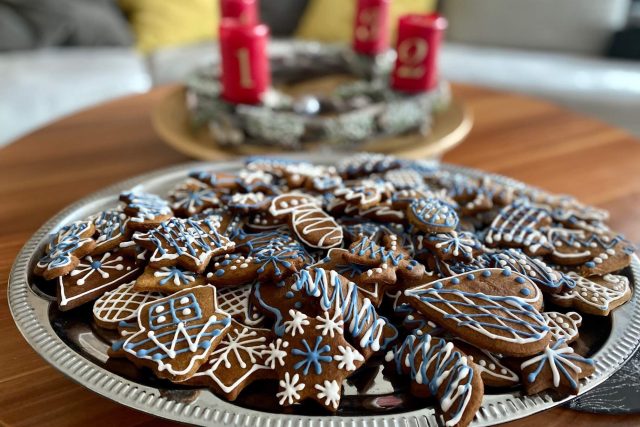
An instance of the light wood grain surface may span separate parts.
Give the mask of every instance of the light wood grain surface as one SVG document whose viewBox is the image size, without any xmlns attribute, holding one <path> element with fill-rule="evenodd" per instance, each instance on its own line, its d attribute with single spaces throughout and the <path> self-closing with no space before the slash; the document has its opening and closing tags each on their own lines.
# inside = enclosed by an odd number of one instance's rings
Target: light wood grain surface
<svg viewBox="0 0 640 427">
<path fill-rule="evenodd" d="M 172 88 L 159 88 L 146 95 L 130 97 L 100 106 L 54 123 L 0 150 L 0 425 L 15 426 L 153 426 L 176 425 L 114 403 L 93 393 L 64 377 L 42 360 L 22 338 L 13 323 L 7 307 L 6 284 L 13 260 L 23 244 L 43 222 L 70 203 L 105 186 L 147 171 L 189 160 L 163 144 L 153 132 L 150 120 L 150 109 Z M 454 92 L 469 103 L 476 117 L 475 126 L 468 139 L 445 156 L 446 161 L 504 174 L 551 191 L 572 194 L 584 201 L 611 210 L 611 224 L 637 244 L 640 240 L 640 142 L 622 131 L 540 101 L 519 96 L 466 86 L 456 86 Z M 534 427 L 577 425 L 604 426 L 640 426 L 640 416 L 610 416 L 586 414 L 558 408 L 509 424 Z"/>
</svg>

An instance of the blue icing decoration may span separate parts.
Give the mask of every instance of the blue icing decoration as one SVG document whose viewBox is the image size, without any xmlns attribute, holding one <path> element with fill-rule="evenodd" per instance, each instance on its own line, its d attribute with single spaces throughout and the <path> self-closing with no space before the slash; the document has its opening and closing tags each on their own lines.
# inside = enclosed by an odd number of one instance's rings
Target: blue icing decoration
<svg viewBox="0 0 640 427">
<path fill-rule="evenodd" d="M 520 276 L 516 277 L 515 281 L 520 284 L 522 284 L 526 283 L 526 279 L 523 277 Z"/>
<path fill-rule="evenodd" d="M 532 365 L 537 365 L 533 371 L 527 375 L 528 382 L 534 382 L 546 365 L 555 366 L 557 373 L 556 375 L 562 375 L 570 384 L 572 388 L 576 389 L 578 384 L 569 371 L 571 370 L 577 374 L 581 373 L 580 368 L 573 362 L 581 362 L 592 366 L 595 365 L 594 360 L 583 357 L 574 353 L 570 347 L 564 347 L 565 339 L 560 339 L 547 348 L 543 353 L 522 363 L 522 369 Z"/>
<path fill-rule="evenodd" d="M 432 228 L 439 228 L 448 229 L 455 228 L 459 221 L 458 215 L 453 207 L 439 199 L 417 199 L 412 202 L 409 207 L 414 217 L 420 222 Z"/>
<path fill-rule="evenodd" d="M 92 240 L 89 238 L 80 237 L 91 227 L 91 222 L 81 221 L 77 221 L 62 227 L 56 234 L 52 236 L 48 248 L 48 253 L 41 258 L 37 263 L 39 267 L 47 269 L 53 269 L 63 267 L 70 264 L 74 252 Z"/>
<path fill-rule="evenodd" d="M 374 242 L 365 236 L 355 245 L 350 250 L 350 252 L 359 256 L 363 256 L 370 251 L 369 258 L 374 259 L 379 256 L 381 258 L 381 262 L 386 263 L 390 261 L 396 267 L 405 256 L 401 253 L 396 253 L 379 246 Z"/>
<path fill-rule="evenodd" d="M 449 410 L 451 423 L 447 423 L 447 425 L 457 424 L 465 410 L 472 390 L 474 371 L 466 362 L 467 358 L 453 347 L 453 344 L 427 334 L 419 337 L 412 335 L 407 336 L 401 345 L 395 347 L 386 357 L 387 361 L 394 361 L 398 373 L 402 374 L 404 366 L 408 363 L 410 379 L 418 386 L 426 387 L 431 395 L 438 396 L 441 401 L 445 400 L 450 401 L 451 406 Z M 430 368 L 434 369 L 430 375 L 429 371 Z M 441 387 L 445 384 L 444 391 Z"/>
<path fill-rule="evenodd" d="M 96 240 L 98 244 L 110 241 L 111 240 L 126 235 L 126 229 L 127 217 L 123 212 L 116 210 L 107 210 L 93 217 L 92 216 L 93 222 L 99 235 Z"/>
<path fill-rule="evenodd" d="M 330 352 L 330 347 L 328 344 L 322 345 L 322 336 L 317 335 L 314 347 L 312 348 L 304 337 L 301 342 L 305 349 L 298 349 L 296 348 L 291 350 L 291 354 L 297 356 L 302 356 L 304 359 L 298 362 L 293 365 L 294 369 L 298 370 L 302 367 L 304 375 L 308 375 L 310 367 L 313 366 L 316 375 L 320 375 L 322 372 L 322 363 L 327 363 L 333 360 L 332 356 L 323 354 Z"/>
<path fill-rule="evenodd" d="M 589 261 L 585 263 L 585 266 L 589 268 L 595 268 L 596 265 L 595 262 Z"/>
<path fill-rule="evenodd" d="M 455 285 L 459 284 L 460 282 L 459 278 L 455 277 L 454 276 L 451 280 L 451 283 Z"/>
<path fill-rule="evenodd" d="M 491 271 L 487 270 L 485 270 L 481 273 L 483 277 L 490 277 L 491 275 Z"/>
<path fill-rule="evenodd" d="M 520 290 L 520 293 L 524 296 L 528 296 L 532 293 L 531 292 L 528 288 L 524 288 Z"/>
<path fill-rule="evenodd" d="M 475 279 L 475 278 L 474 274 L 470 273 L 466 275 L 466 278 L 471 281 Z"/>
<path fill-rule="evenodd" d="M 162 268 L 154 273 L 154 275 L 162 278 L 159 282 L 160 285 L 165 285 L 170 282 L 172 282 L 177 285 L 186 285 L 194 281 L 196 277 L 195 273 L 187 271 L 183 271 L 178 268 L 174 266 Z"/>
<path fill-rule="evenodd" d="M 201 309 L 193 293 L 189 293 L 176 298 L 172 298 L 165 302 L 161 302 L 151 305 L 148 310 L 149 321 L 151 330 L 157 330 L 172 325 L 176 325 L 182 322 L 186 322 L 200 320 L 202 317 Z M 169 317 L 169 322 L 160 322 L 158 318 L 165 318 Z M 180 301 L 184 299 L 188 300 L 186 304 Z M 179 305 L 178 309 L 175 308 L 178 303 Z M 158 307 L 162 310 L 157 311 Z"/>
<path fill-rule="evenodd" d="M 441 282 L 435 282 L 433 285 L 434 288 L 437 289 L 441 289 L 443 286 Z"/>
<path fill-rule="evenodd" d="M 374 307 L 370 302 L 361 303 L 356 285 L 350 281 L 346 286 L 348 288 L 346 294 L 339 276 L 335 271 L 327 271 L 321 268 L 311 268 L 300 271 L 293 276 L 295 280 L 291 286 L 291 290 L 305 292 L 308 296 L 319 297 L 322 309 L 327 310 L 333 307 L 339 308 L 342 312 L 345 325 L 349 325 L 349 331 L 355 337 L 359 338 L 361 347 L 366 348 L 370 347 L 376 351 L 378 347 L 383 348 L 397 336 L 397 330 L 383 317 L 379 316 Z M 378 343 L 376 333 L 379 328 L 384 328 L 393 333 L 393 337 L 385 337 L 383 343 Z"/>
<path fill-rule="evenodd" d="M 444 319 L 456 319 L 458 326 L 468 327 L 491 338 L 512 342 L 525 342 L 536 341 L 545 336 L 549 329 L 542 315 L 529 304 L 517 297 L 489 295 L 482 293 L 467 292 L 455 289 L 427 287 L 423 289 L 415 289 L 406 291 L 406 295 L 418 298 L 422 303 L 435 309 L 444 314 Z M 508 332 L 510 336 L 497 335 L 490 330 Z M 461 308 L 472 309 L 472 312 L 463 312 Z M 518 328 L 514 328 L 517 324 Z"/>
</svg>

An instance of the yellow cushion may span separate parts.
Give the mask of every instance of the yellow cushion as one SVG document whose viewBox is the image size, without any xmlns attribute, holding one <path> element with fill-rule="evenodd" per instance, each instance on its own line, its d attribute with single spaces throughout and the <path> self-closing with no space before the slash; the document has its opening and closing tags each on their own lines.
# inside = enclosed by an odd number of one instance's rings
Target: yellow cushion
<svg viewBox="0 0 640 427">
<path fill-rule="evenodd" d="M 137 47 L 145 53 L 162 47 L 187 43 L 216 38 L 218 33 L 219 16 L 218 9 L 218 0 L 119 0 L 120 5 L 129 18 L 136 36 Z"/>
<path fill-rule="evenodd" d="M 310 0 L 296 32 L 297 37 L 328 42 L 349 42 L 352 38 L 356 0 Z M 407 13 L 421 13 L 434 11 L 436 0 L 391 0 L 390 15 L 392 34 L 394 36 L 398 18 Z"/>
</svg>

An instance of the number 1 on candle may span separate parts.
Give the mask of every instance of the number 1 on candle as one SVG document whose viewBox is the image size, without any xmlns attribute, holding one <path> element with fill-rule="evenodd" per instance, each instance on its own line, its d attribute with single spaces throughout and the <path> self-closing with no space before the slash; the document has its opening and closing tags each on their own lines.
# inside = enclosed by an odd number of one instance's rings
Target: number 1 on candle
<svg viewBox="0 0 640 427">
<path fill-rule="evenodd" d="M 251 76 L 250 57 L 249 52 L 247 48 L 241 48 L 236 51 L 236 56 L 238 60 L 239 67 L 240 81 L 240 86 L 243 88 L 248 89 L 253 87 L 254 83 Z"/>
</svg>

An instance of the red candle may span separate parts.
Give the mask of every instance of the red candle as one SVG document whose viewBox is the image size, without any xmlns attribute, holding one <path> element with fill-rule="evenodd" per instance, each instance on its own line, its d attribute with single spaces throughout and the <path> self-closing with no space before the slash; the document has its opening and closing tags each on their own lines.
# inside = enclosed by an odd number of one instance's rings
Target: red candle
<svg viewBox="0 0 640 427">
<path fill-rule="evenodd" d="M 447 20 L 442 16 L 436 13 L 430 14 L 411 14 L 403 16 L 399 19 L 396 49 L 397 57 L 391 79 L 391 84 L 394 89 L 407 92 L 416 92 L 425 91 L 433 88 L 437 85 L 438 77 L 437 60 L 443 33 L 447 26 Z"/>
<path fill-rule="evenodd" d="M 242 23 L 248 25 L 256 25 L 259 21 L 257 7 L 257 0 L 220 0 L 220 8 L 222 19 L 229 18 L 238 20 Z"/>
<path fill-rule="evenodd" d="M 237 103 L 255 104 L 260 102 L 261 96 L 268 88 L 271 82 L 270 70 L 267 49 L 269 30 L 267 26 L 262 24 L 249 26 L 243 24 L 236 20 L 224 19 L 220 25 L 220 51 L 222 66 L 222 75 L 223 97 L 230 102 Z"/>
<path fill-rule="evenodd" d="M 354 29 L 353 42 L 353 48 L 356 52 L 367 55 L 373 55 L 381 53 L 388 49 L 389 45 L 389 10 L 390 0 L 357 0 Z"/>
</svg>

